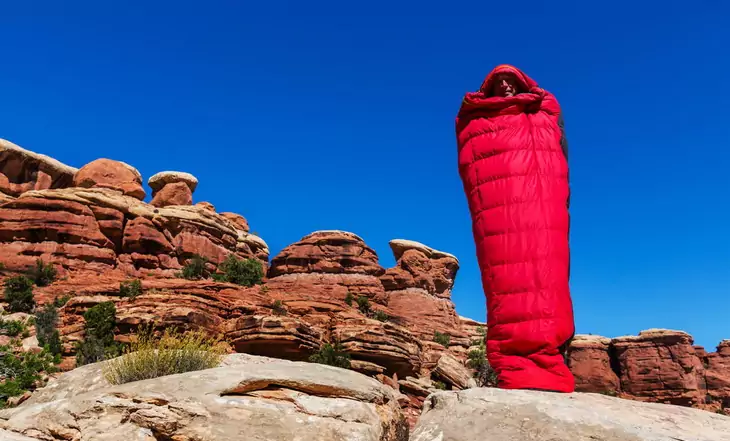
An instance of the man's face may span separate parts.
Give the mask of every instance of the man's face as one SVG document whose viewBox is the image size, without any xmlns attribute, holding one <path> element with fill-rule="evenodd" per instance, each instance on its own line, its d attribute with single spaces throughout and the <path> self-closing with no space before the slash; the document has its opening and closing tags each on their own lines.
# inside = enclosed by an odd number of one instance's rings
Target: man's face
<svg viewBox="0 0 730 441">
<path fill-rule="evenodd" d="M 503 73 L 497 75 L 493 84 L 493 88 L 492 93 L 494 96 L 505 97 L 509 97 L 513 96 L 517 94 L 517 87 L 515 79 L 513 75 Z"/>
</svg>

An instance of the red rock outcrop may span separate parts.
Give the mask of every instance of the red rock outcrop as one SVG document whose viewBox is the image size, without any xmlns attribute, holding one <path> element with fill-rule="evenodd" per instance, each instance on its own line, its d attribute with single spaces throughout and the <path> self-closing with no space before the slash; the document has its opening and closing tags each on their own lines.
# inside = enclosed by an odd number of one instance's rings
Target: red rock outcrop
<svg viewBox="0 0 730 441">
<path fill-rule="evenodd" d="M 604 393 L 610 395 L 618 395 L 620 388 L 619 378 L 613 370 L 609 352 L 611 340 L 604 337 L 589 335 L 576 335 L 568 351 L 568 364 L 575 377 L 577 392 L 591 392 Z"/>
<path fill-rule="evenodd" d="M 192 205 L 192 195 L 198 184 L 198 180 L 192 174 L 181 172 L 161 172 L 154 175 L 148 180 L 148 184 L 153 191 L 152 194 L 153 198 L 150 204 L 154 206 L 159 207 L 182 205 Z"/>
<path fill-rule="evenodd" d="M 706 385 L 708 392 L 709 404 L 716 404 L 720 408 L 724 408 L 726 413 L 730 416 L 730 340 L 724 340 L 719 344 L 715 353 L 706 354 L 703 358 L 706 374 Z"/>
<path fill-rule="evenodd" d="M 148 275 L 150 270 L 157 271 L 156 276 L 172 277 L 193 255 L 201 255 L 214 264 L 220 264 L 230 253 L 242 258 L 255 257 L 265 263 L 268 259 L 268 246 L 260 238 L 241 231 L 233 223 L 217 213 L 197 206 L 157 208 L 131 197 L 122 195 L 115 190 L 100 188 L 69 188 L 54 190 L 30 191 L 13 200 L 0 205 L 0 261 L 9 268 L 19 270 L 32 264 L 38 257 L 62 266 L 65 270 L 91 270 L 100 272 L 119 267 L 130 276 Z"/>
<path fill-rule="evenodd" d="M 27 191 L 55 188 L 64 188 L 71 185 L 75 174 L 77 170 L 47 156 L 28 151 L 8 141 L 0 139 L 0 196 L 4 200 L 8 200 L 12 197 L 16 197 Z"/>
<path fill-rule="evenodd" d="M 458 268 L 458 260 L 452 255 L 434 250 L 427 246 L 417 242 L 402 240 L 394 240 L 389 243 L 397 262 L 395 267 L 386 270 L 380 279 L 387 292 L 389 300 L 388 305 L 397 320 L 423 340 L 433 340 L 435 332 L 449 334 L 453 345 L 460 346 L 464 349 L 470 347 L 469 334 L 463 331 L 460 319 L 450 298 L 450 294 Z"/>
<path fill-rule="evenodd" d="M 118 191 L 125 195 L 130 196 L 139 200 L 143 200 L 146 194 L 142 186 L 142 179 L 141 175 L 137 169 L 123 162 L 102 158 L 94 161 L 84 166 L 76 172 L 73 181 L 73 187 L 90 188 L 106 188 Z"/>
</svg>

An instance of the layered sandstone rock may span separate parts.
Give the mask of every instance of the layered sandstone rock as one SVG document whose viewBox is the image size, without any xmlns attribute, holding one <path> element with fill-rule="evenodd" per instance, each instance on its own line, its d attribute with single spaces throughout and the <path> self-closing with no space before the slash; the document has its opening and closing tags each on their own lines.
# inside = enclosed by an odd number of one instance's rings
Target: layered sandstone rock
<svg viewBox="0 0 730 441">
<path fill-rule="evenodd" d="M 96 440 L 224 440 L 245 439 L 288 440 L 319 440 L 408 441 L 408 428 L 394 391 L 372 379 L 354 372 L 310 363 L 298 363 L 236 354 L 227 356 L 220 367 L 113 386 L 105 380 L 100 364 L 88 365 L 64 375 L 17 408 L 0 412 L 0 427 L 19 440 L 83 439 Z"/>
<path fill-rule="evenodd" d="M 706 384 L 708 391 L 708 404 L 712 405 L 717 409 L 724 409 L 726 414 L 730 415 L 730 340 L 724 340 L 719 344 L 715 353 L 707 354 L 703 359 L 706 370 Z"/>
<path fill-rule="evenodd" d="M 576 335 L 568 351 L 568 364 L 575 378 L 576 390 L 580 392 L 593 392 L 617 395 L 620 390 L 619 378 L 613 369 L 609 352 L 611 343 L 610 339 L 601 336 L 585 335 Z"/>
<path fill-rule="evenodd" d="M 173 206 L 178 205 L 192 205 L 192 196 L 198 184 L 198 180 L 192 175 L 188 173 L 168 171 L 158 173 L 154 175 L 148 180 L 148 184 L 153 191 L 152 194 L 153 198 L 150 204 L 157 207 Z"/>
<path fill-rule="evenodd" d="M 45 155 L 34 153 L 3 139 L 0 139 L 0 197 L 6 201 L 11 197 L 16 197 L 27 191 L 55 188 L 65 188 L 72 184 L 74 175 L 78 170 Z"/>
<path fill-rule="evenodd" d="M 107 271 L 119 267 L 129 275 L 138 276 L 147 275 L 151 269 L 159 276 L 172 277 L 192 256 L 199 255 L 218 265 L 231 253 L 243 258 L 254 257 L 265 263 L 268 258 L 268 247 L 262 239 L 241 231 L 228 219 L 216 213 L 197 206 L 181 206 L 157 208 L 111 189 L 103 188 L 70 188 L 54 190 L 28 191 L 19 197 L 0 206 L 0 261 L 9 268 L 19 270 L 33 264 L 38 257 L 71 270 Z"/>
<path fill-rule="evenodd" d="M 100 158 L 84 166 L 76 172 L 73 181 L 74 187 L 89 188 L 105 188 L 114 190 L 139 200 L 143 200 L 146 194 L 142 186 L 142 177 L 138 170 L 130 165 L 123 162 L 104 158 Z"/>
<path fill-rule="evenodd" d="M 458 268 L 458 260 L 452 255 L 438 251 L 417 242 L 402 240 L 394 240 L 389 243 L 397 262 L 395 267 L 388 269 L 380 279 L 387 292 L 389 300 L 388 307 L 402 324 L 424 340 L 432 340 L 436 331 L 451 335 L 451 344 L 469 347 L 469 336 L 462 329 L 460 319 L 450 298 L 450 294 Z"/>
<path fill-rule="evenodd" d="M 693 346 L 693 339 L 689 334 L 679 331 L 653 329 L 641 332 L 638 336 L 619 337 L 612 341 L 620 371 L 621 388 L 624 394 L 636 399 L 691 406 L 701 405 L 705 402 L 706 387 L 704 378 L 705 369 Z"/>
</svg>

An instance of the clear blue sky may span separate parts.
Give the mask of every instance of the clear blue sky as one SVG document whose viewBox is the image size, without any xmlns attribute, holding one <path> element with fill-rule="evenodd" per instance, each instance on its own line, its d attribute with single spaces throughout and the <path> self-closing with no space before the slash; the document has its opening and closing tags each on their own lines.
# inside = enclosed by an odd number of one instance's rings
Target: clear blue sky
<svg viewBox="0 0 730 441">
<path fill-rule="evenodd" d="M 453 121 L 463 93 L 477 88 L 485 74 L 498 63 L 514 63 L 558 96 L 563 106 L 571 150 L 573 291 L 578 332 L 613 336 L 636 333 L 643 328 L 662 327 L 686 330 L 709 349 L 730 335 L 730 95 L 728 1 L 607 2 L 559 1 L 405 3 L 401 2 L 331 3 L 296 2 L 251 6 L 252 2 L 74 2 L 77 6 L 47 2 L 7 2 L 1 6 L 0 137 L 78 167 L 102 156 L 136 165 L 146 179 L 161 170 L 189 171 L 201 180 L 194 199 L 211 201 L 219 210 L 240 212 L 270 245 L 273 254 L 317 229 L 345 229 L 359 234 L 378 252 L 385 267 L 394 264 L 387 242 L 395 237 L 416 240 L 457 255 L 462 262 L 453 297 L 459 314 L 484 320 L 485 310 L 466 202 L 457 172 Z"/>
</svg>

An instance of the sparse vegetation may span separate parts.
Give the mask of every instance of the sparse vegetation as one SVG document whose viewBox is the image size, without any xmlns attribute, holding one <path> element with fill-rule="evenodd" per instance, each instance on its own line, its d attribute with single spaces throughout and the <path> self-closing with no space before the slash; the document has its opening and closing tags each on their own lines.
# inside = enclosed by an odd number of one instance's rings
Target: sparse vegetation
<svg viewBox="0 0 730 441">
<path fill-rule="evenodd" d="M 53 357 L 50 353 L 45 350 L 37 354 L 32 352 L 23 352 L 15 353 L 9 346 L 0 346 L 0 376 L 3 380 L 0 384 L 0 408 L 7 407 L 7 403 L 9 398 L 21 395 L 28 390 L 33 390 L 37 387 L 42 386 L 43 381 L 43 373 L 53 373 L 58 369 L 53 365 L 61 361 L 57 357 Z"/>
<path fill-rule="evenodd" d="M 321 346 L 319 350 L 310 356 L 309 361 L 315 363 L 324 364 L 341 368 L 350 369 L 351 365 L 350 356 L 345 352 L 343 347 L 339 341 L 335 341 L 333 344 L 326 343 Z"/>
<path fill-rule="evenodd" d="M 260 292 L 263 294 L 265 294 L 269 292 L 269 287 L 265 285 L 261 285 L 260 288 Z"/>
<path fill-rule="evenodd" d="M 19 321 L 15 320 L 9 320 L 5 321 L 0 321 L 0 330 L 6 335 L 12 337 L 16 337 L 22 334 L 27 333 L 27 329 L 26 325 Z"/>
<path fill-rule="evenodd" d="M 114 303 L 110 301 L 101 303 L 89 309 L 84 314 L 85 322 L 85 339 L 82 343 L 77 343 L 76 348 L 77 353 L 76 358 L 79 366 L 100 361 L 118 356 L 120 352 L 120 346 L 114 340 L 114 329 L 116 326 L 116 309 Z"/>
<path fill-rule="evenodd" d="M 208 272 L 206 268 L 207 263 L 207 259 L 198 255 L 194 255 L 189 261 L 183 268 L 181 272 L 181 276 L 186 279 L 191 280 L 197 280 L 205 278 L 208 276 Z"/>
<path fill-rule="evenodd" d="M 447 389 L 446 384 L 440 381 L 432 381 L 434 388 L 438 389 L 439 390 L 445 390 Z"/>
<path fill-rule="evenodd" d="M 28 313 L 32 311 L 35 306 L 35 303 L 33 295 L 33 282 L 28 277 L 22 276 L 15 276 L 5 281 L 4 299 L 9 304 L 8 308 L 10 312 L 24 312 Z"/>
<path fill-rule="evenodd" d="M 271 306 L 272 312 L 276 315 L 284 316 L 287 315 L 287 310 L 281 300 L 275 300 L 272 304 Z"/>
<path fill-rule="evenodd" d="M 71 295 L 67 294 L 62 296 L 54 298 L 53 304 L 56 308 L 60 308 L 64 306 L 72 297 Z"/>
<path fill-rule="evenodd" d="M 225 352 L 219 338 L 211 338 L 205 330 L 191 331 L 182 333 L 170 328 L 165 329 L 161 336 L 156 337 L 149 326 L 140 328 L 135 341 L 126 348 L 124 355 L 105 362 L 103 366 L 103 374 L 108 381 L 113 384 L 120 384 L 148 379 L 157 378 L 163 376 L 212 368 L 219 365 Z"/>
<path fill-rule="evenodd" d="M 482 337 L 478 341 L 472 342 L 474 346 L 478 346 L 478 348 L 469 352 L 468 357 L 467 365 L 474 370 L 474 377 L 479 387 L 496 387 L 498 382 L 496 373 L 492 368 L 487 359 L 486 354 L 485 336 L 486 332 L 483 327 L 479 327 L 478 332 Z"/>
<path fill-rule="evenodd" d="M 52 264 L 45 264 L 42 259 L 37 259 L 35 266 L 31 268 L 28 272 L 29 278 L 39 287 L 44 287 L 49 285 L 53 283 L 57 276 L 57 272 Z"/>
<path fill-rule="evenodd" d="M 57 330 L 58 318 L 58 312 L 55 304 L 46 304 L 41 310 L 36 310 L 35 317 L 35 322 L 36 334 L 39 346 L 44 348 L 53 355 L 58 355 L 62 353 L 62 348 L 59 331 Z"/>
<path fill-rule="evenodd" d="M 358 308 L 360 312 L 366 315 L 369 315 L 371 311 L 371 306 L 368 297 L 364 296 L 359 296 L 357 300 Z"/>
<path fill-rule="evenodd" d="M 353 301 L 355 300 L 354 297 L 350 291 L 348 291 L 345 298 L 345 302 L 348 306 L 352 306 Z"/>
<path fill-rule="evenodd" d="M 120 296 L 129 298 L 133 300 L 137 298 L 142 292 L 142 287 L 140 279 L 135 279 L 130 281 L 120 282 Z"/>
<path fill-rule="evenodd" d="M 263 266 L 259 260 L 253 258 L 243 259 L 238 259 L 235 255 L 231 254 L 218 267 L 219 273 L 214 274 L 214 279 L 218 281 L 233 283 L 244 286 L 249 287 L 262 283 L 264 275 Z"/>
<path fill-rule="evenodd" d="M 373 318 L 374 318 L 379 321 L 384 322 L 388 321 L 390 319 L 389 318 L 388 314 L 383 311 L 379 310 L 377 310 L 373 312 Z"/>
<path fill-rule="evenodd" d="M 448 333 L 444 334 L 438 331 L 435 331 L 434 336 L 434 341 L 438 343 L 447 348 L 448 348 L 450 344 L 450 339 L 451 337 Z"/>
</svg>

